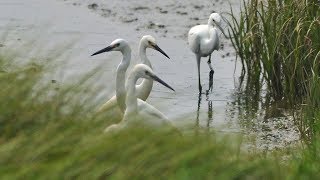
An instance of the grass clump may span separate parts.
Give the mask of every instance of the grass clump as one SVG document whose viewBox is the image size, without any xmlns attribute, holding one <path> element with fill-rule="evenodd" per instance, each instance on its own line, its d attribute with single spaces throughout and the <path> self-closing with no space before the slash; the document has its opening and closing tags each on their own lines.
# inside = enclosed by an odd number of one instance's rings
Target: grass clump
<svg viewBox="0 0 320 180">
<path fill-rule="evenodd" d="M 319 2 L 316 0 L 307 1 L 287 0 L 268 0 L 266 1 L 254 0 L 244 1 L 242 12 L 239 18 L 232 14 L 232 20 L 228 22 L 231 28 L 230 34 L 233 36 L 232 42 L 242 62 L 243 68 L 243 73 L 247 73 L 248 85 L 260 90 L 264 82 L 267 83 L 270 93 L 274 100 L 280 100 L 284 98 L 294 102 L 302 102 L 307 95 L 312 86 L 313 79 L 320 76 L 319 66 L 320 58 L 320 35 Z"/>
<path fill-rule="evenodd" d="M 236 50 L 241 60 L 243 77 L 246 77 L 246 89 L 250 92 L 257 94 L 261 91 L 266 88 L 267 93 L 266 97 L 272 102 L 287 104 L 283 107 L 289 107 L 295 109 L 303 109 L 303 115 L 297 118 L 302 137 L 309 139 L 315 134 L 318 125 L 320 106 L 319 102 L 320 84 L 320 16 L 319 12 L 320 5 L 318 0 L 303 1 L 291 0 L 268 0 L 266 1 L 254 0 L 243 1 L 243 5 L 242 12 L 239 17 L 231 12 L 232 19 L 228 22 L 231 29 L 228 33 L 233 36 L 232 43 Z"/>
</svg>

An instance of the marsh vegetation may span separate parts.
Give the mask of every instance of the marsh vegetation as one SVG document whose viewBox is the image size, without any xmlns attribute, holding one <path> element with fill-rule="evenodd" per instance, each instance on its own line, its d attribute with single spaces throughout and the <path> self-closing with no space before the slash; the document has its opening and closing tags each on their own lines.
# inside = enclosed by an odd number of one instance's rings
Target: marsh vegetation
<svg viewBox="0 0 320 180">
<path fill-rule="evenodd" d="M 318 1 L 277 1 L 273 0 L 263 1 L 252 0 L 244 3 L 240 18 L 234 17 L 230 22 L 232 41 L 242 63 L 243 73 L 243 83 L 239 89 L 249 98 L 244 101 L 252 107 L 247 110 L 254 111 L 256 103 L 263 98 L 265 108 L 273 107 L 284 108 L 294 117 L 293 121 L 299 129 L 303 141 L 301 146 L 289 147 L 267 152 L 247 146 L 248 140 L 237 134 L 222 135 L 200 127 L 189 127 L 182 130 L 182 135 L 171 131 L 159 129 L 133 128 L 114 134 L 102 134 L 105 127 L 120 120 L 111 112 L 96 114 L 93 110 L 97 108 L 96 95 L 102 90 L 93 85 L 100 69 L 95 69 L 72 83 L 68 84 L 60 84 L 53 79 L 48 78 L 47 73 L 56 70 L 60 66 L 53 60 L 58 56 L 48 57 L 50 63 L 41 63 L 35 58 L 23 64 L 17 62 L 18 56 L 5 50 L 0 50 L 0 126 L 0 178 L 5 179 L 59 179 L 63 178 L 116 179 L 258 179 L 281 179 L 318 178 L 320 166 L 320 142 L 319 138 L 320 102 L 320 31 L 319 6 Z M 58 55 L 64 52 L 56 51 Z"/>
</svg>

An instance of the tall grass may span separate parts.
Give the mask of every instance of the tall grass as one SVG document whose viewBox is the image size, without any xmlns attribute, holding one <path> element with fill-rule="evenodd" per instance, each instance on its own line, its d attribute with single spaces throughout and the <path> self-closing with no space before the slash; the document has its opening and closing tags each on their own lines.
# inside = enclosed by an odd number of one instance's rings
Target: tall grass
<svg viewBox="0 0 320 180">
<path fill-rule="evenodd" d="M 90 86 L 90 74 L 80 78 L 78 82 L 72 85 L 62 85 L 57 88 L 52 81 L 48 81 L 42 77 L 53 66 L 47 65 L 37 65 L 33 63 L 26 64 L 22 67 L 13 63 L 13 59 L 0 55 L 0 67 L 1 71 L 0 78 L 0 132 L 0 179 L 73 179 L 77 178 L 86 179 L 208 179 L 216 178 L 221 179 L 240 178 L 238 179 L 267 177 L 275 179 L 284 177 L 280 170 L 288 168 L 274 157 L 275 162 L 271 159 L 266 158 L 263 154 L 255 153 L 250 154 L 241 149 L 241 143 L 231 137 L 217 137 L 213 134 L 207 133 L 186 133 L 182 136 L 171 131 L 139 128 L 129 129 L 116 134 L 104 134 L 103 129 L 107 126 L 118 121 L 111 113 L 93 114 L 94 105 L 88 105 L 96 93 Z"/>
<path fill-rule="evenodd" d="M 280 100 L 284 98 L 295 102 L 302 102 L 304 98 L 308 93 L 312 86 L 310 83 L 315 77 L 319 77 L 320 47 L 320 19 L 319 2 L 316 0 L 307 1 L 287 0 L 269 0 L 265 1 L 255 0 L 243 1 L 243 8 L 239 19 L 236 15 L 232 14 L 232 20 L 228 22 L 231 28 L 230 34 L 233 36 L 232 42 L 240 57 L 243 65 L 243 72 L 248 74 L 248 85 L 254 85 L 255 88 L 261 88 L 263 83 L 267 83 L 269 89 L 274 100 Z M 262 75 L 263 81 L 260 80 Z"/>
<path fill-rule="evenodd" d="M 231 12 L 231 20 L 228 21 L 230 28 L 229 34 L 233 36 L 232 43 L 241 59 L 243 76 L 247 78 L 245 88 L 258 94 L 266 85 L 267 91 L 267 96 L 274 102 L 284 102 L 289 104 L 293 109 L 300 109 L 302 103 L 307 111 L 304 111 L 304 117 L 299 117 L 301 121 L 297 121 L 303 137 L 310 137 L 315 133 L 319 116 L 317 112 L 320 111 L 319 96 L 320 91 L 319 87 L 320 69 L 320 6 L 319 1 L 315 0 L 302 1 L 294 0 L 268 0 L 264 1 L 256 0 L 251 0 L 247 1 L 243 1 L 242 11 L 239 17 Z"/>
</svg>

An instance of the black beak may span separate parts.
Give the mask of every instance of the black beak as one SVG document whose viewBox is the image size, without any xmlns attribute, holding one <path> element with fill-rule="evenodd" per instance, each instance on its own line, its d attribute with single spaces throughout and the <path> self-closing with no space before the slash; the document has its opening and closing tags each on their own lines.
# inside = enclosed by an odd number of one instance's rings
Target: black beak
<svg viewBox="0 0 320 180">
<path fill-rule="evenodd" d="M 160 78 L 155 75 L 150 75 L 151 78 L 156 81 L 160 83 L 173 91 L 176 91 L 174 89 L 162 80 Z"/>
<path fill-rule="evenodd" d="M 91 55 L 91 56 L 95 56 L 95 55 L 110 51 L 115 47 L 113 46 L 109 46 L 96 52 Z"/>
<path fill-rule="evenodd" d="M 154 46 L 153 44 L 154 49 L 158 51 L 168 58 L 169 60 L 170 58 L 159 46 L 155 44 Z"/>
</svg>

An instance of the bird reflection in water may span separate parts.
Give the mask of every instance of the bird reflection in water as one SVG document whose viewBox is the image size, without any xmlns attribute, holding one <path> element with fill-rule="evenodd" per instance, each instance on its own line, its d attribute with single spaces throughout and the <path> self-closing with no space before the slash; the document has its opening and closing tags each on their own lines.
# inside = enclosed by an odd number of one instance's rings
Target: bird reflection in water
<svg viewBox="0 0 320 180">
<path fill-rule="evenodd" d="M 206 91 L 205 96 L 206 94 L 206 99 L 208 106 L 208 115 L 207 124 L 206 124 L 208 131 L 210 128 L 210 126 L 213 120 L 213 113 L 212 109 L 213 105 L 212 104 L 212 100 L 209 99 L 209 96 L 212 91 L 213 85 L 213 76 L 214 72 L 211 68 L 211 71 L 209 73 L 209 87 Z M 201 105 L 202 98 L 202 94 L 200 93 L 198 97 L 197 115 L 196 120 L 196 124 L 197 130 L 200 126 L 200 122 L 199 118 Z"/>
</svg>

